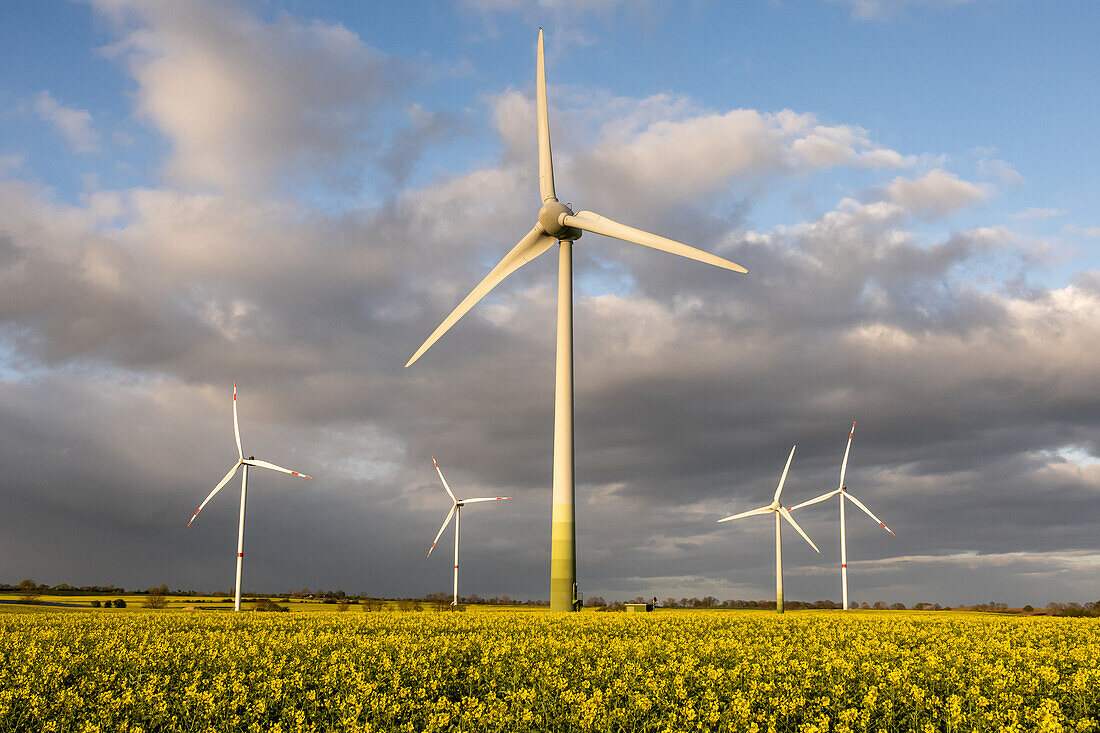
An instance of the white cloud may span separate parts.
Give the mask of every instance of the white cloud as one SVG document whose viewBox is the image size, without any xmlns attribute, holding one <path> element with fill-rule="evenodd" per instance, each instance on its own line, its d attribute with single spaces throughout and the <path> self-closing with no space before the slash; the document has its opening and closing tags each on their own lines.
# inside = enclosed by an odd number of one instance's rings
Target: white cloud
<svg viewBox="0 0 1100 733">
<path fill-rule="evenodd" d="M 1012 214 L 1009 218 L 1016 220 L 1045 220 L 1065 215 L 1067 212 L 1061 209 L 1051 208 L 1028 207 L 1022 211 Z"/>
<path fill-rule="evenodd" d="M 23 165 L 26 159 L 25 154 L 15 153 L 8 154 L 0 154 L 0 177 L 15 171 Z"/>
<path fill-rule="evenodd" d="M 610 11 L 623 4 L 631 4 L 625 0 L 536 0 L 532 2 L 528 0 L 463 0 L 464 5 L 480 12 L 513 12 L 526 10 L 535 7 L 542 11 L 546 11 L 574 15 L 586 12 L 604 13 Z"/>
<path fill-rule="evenodd" d="M 167 174 L 178 182 L 232 189 L 273 187 L 284 176 L 337 168 L 360 152 L 370 112 L 388 86 L 389 61 L 344 26 L 316 21 L 307 22 L 285 13 L 269 24 L 233 4 L 209 2 L 136 2 L 132 0 L 95 0 L 96 6 L 128 27 L 126 38 L 110 50 L 127 58 L 138 84 L 138 108 L 170 139 L 173 151 L 167 162 Z"/>
<path fill-rule="evenodd" d="M 48 91 L 41 91 L 34 99 L 34 109 L 39 118 L 54 125 L 63 135 L 73 151 L 81 153 L 90 153 L 99 151 L 100 136 L 92 125 L 92 115 L 86 110 L 64 107 L 57 102 Z"/>
<path fill-rule="evenodd" d="M 1082 227 L 1075 224 L 1068 224 L 1061 230 L 1066 234 L 1082 236 L 1095 239 L 1100 239 L 1100 226 L 1096 226 Z"/>
<path fill-rule="evenodd" d="M 990 195 L 988 191 L 972 183 L 959 179 L 957 175 L 935 168 L 920 179 L 895 178 L 884 190 L 885 198 L 910 212 L 930 217 L 941 217 L 977 202 L 985 200 Z"/>
<path fill-rule="evenodd" d="M 981 174 L 997 180 L 1003 185 L 1009 188 L 1013 188 L 1021 186 L 1025 183 L 1024 177 L 1009 164 L 1005 160 L 990 158 L 979 160 L 978 169 Z"/>
<path fill-rule="evenodd" d="M 866 20 L 878 20 L 892 17 L 909 5 L 929 5 L 943 7 L 951 7 L 965 4 L 973 0 L 838 0 L 851 6 L 852 14 L 854 18 Z"/>
<path fill-rule="evenodd" d="M 840 166 L 894 168 L 911 164 L 916 160 L 873 144 L 864 128 L 845 125 L 821 125 L 814 115 L 784 110 L 773 114 L 741 109 L 722 113 L 686 111 L 673 119 L 663 116 L 643 122 L 637 119 L 625 129 L 619 120 L 607 123 L 599 136 L 600 142 L 593 148 L 574 157 L 572 163 L 587 188 L 599 186 L 604 193 L 612 192 L 618 202 L 634 197 L 668 205 L 725 190 L 735 182 L 755 187 L 777 176 L 798 176 Z M 652 112 L 667 112 L 667 105 L 648 105 Z"/>
</svg>

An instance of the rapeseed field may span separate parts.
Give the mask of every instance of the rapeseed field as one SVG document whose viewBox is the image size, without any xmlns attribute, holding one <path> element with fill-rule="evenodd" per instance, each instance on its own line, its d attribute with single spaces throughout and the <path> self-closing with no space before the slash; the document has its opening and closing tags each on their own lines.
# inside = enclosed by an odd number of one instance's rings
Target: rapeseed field
<svg viewBox="0 0 1100 733">
<path fill-rule="evenodd" d="M 0 617 L 0 731 L 924 731 L 1100 731 L 1100 621 L 1092 619 L 1024 618 L 961 614 L 800 612 L 779 616 L 758 612 L 551 615 L 547 614 L 257 614 L 154 612 L 123 614 L 5 614 Z"/>
</svg>

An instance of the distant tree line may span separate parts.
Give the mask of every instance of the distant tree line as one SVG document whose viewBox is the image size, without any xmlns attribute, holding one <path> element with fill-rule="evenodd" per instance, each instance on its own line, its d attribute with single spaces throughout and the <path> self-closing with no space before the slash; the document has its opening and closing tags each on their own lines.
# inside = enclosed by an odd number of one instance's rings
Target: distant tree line
<svg viewBox="0 0 1100 733">
<path fill-rule="evenodd" d="M 422 610 L 426 607 L 439 608 L 451 605 L 452 593 L 442 591 L 419 597 L 375 597 L 365 593 L 349 594 L 342 590 L 311 590 L 306 586 L 299 590 L 270 595 L 251 592 L 241 599 L 259 610 L 272 611 L 287 610 L 272 601 L 272 596 L 284 603 L 294 600 L 313 600 L 336 605 L 338 610 L 345 611 L 353 605 L 359 605 L 366 611 L 394 608 L 405 610 Z M 23 603 L 36 603 L 41 595 L 119 595 L 128 593 L 124 588 L 112 585 L 100 586 L 74 586 L 64 583 L 52 586 L 25 579 L 16 585 L 0 584 L 0 592 L 17 593 Z M 1071 616 L 1100 616 L 1100 601 L 1084 603 L 1068 602 L 1049 602 L 1041 611 L 1028 604 L 1021 609 L 1009 608 L 1005 602 L 992 601 L 968 606 L 957 606 L 955 610 Z M 775 599 L 753 600 L 735 599 L 719 600 L 712 595 L 701 598 L 667 598 L 657 606 L 669 608 L 770 609 L 775 607 Z M 232 602 L 234 591 L 170 590 L 166 583 L 149 589 L 129 591 L 135 595 L 143 595 L 142 606 L 155 609 L 168 607 L 168 597 L 219 597 L 224 602 Z M 865 610 L 907 610 L 928 611 L 951 610 L 950 606 L 929 602 L 919 602 L 909 606 L 899 602 L 853 602 L 850 607 Z M 548 600 L 518 600 L 506 595 L 484 598 L 476 594 L 459 597 L 459 604 L 511 605 L 518 606 L 549 606 Z M 587 607 L 621 611 L 626 603 L 651 603 L 656 599 L 639 596 L 629 600 L 606 601 L 602 596 L 592 596 L 583 603 Z M 842 605 L 832 600 L 804 601 L 791 600 L 784 605 L 791 610 L 815 609 L 840 609 Z M 91 606 L 125 608 L 125 601 L 117 599 L 113 601 L 92 601 Z"/>
<path fill-rule="evenodd" d="M 45 594 L 62 595 L 91 594 L 122 594 L 126 592 L 123 588 L 114 586 L 87 586 L 75 587 L 65 583 L 54 586 L 46 584 L 39 584 L 30 579 L 25 579 L 16 585 L 0 584 L 0 592 L 14 592 L 21 593 L 30 587 L 36 590 L 39 595 Z"/>
</svg>

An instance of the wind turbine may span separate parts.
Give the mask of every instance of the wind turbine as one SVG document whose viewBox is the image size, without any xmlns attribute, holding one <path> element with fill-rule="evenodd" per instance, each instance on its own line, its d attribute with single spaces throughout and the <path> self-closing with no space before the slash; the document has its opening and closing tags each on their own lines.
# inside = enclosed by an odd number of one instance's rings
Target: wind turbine
<svg viewBox="0 0 1100 733">
<path fill-rule="evenodd" d="M 428 552 L 426 558 L 430 556 L 440 537 L 450 523 L 452 516 L 454 516 L 456 527 L 455 534 L 453 595 L 452 606 L 458 606 L 459 545 L 460 521 L 461 508 L 466 504 L 510 499 L 512 497 L 484 497 L 459 500 L 454 495 L 442 473 L 433 454 L 432 459 L 438 474 L 448 495 L 451 499 L 453 504 Z"/>
<path fill-rule="evenodd" d="M 187 526 L 189 527 L 206 505 L 236 473 L 238 469 L 242 469 L 242 481 L 236 569 L 235 594 L 235 611 L 240 611 L 241 601 L 241 580 L 243 560 L 244 532 L 247 480 L 249 466 L 265 468 L 308 479 L 312 477 L 255 458 L 254 456 L 244 457 L 239 430 L 237 410 L 237 385 L 235 381 L 233 395 L 233 413 L 235 438 L 239 457 L 238 461 L 219 483 L 214 488 L 198 508 Z"/>
<path fill-rule="evenodd" d="M 542 202 L 535 225 L 461 302 L 419 348 L 405 366 L 410 366 L 481 299 L 510 274 L 548 250 L 557 241 L 559 254 L 556 350 L 554 454 L 553 471 L 550 605 L 553 611 L 577 610 L 579 606 L 576 579 L 574 456 L 573 426 L 574 422 L 572 268 L 572 244 L 585 232 L 600 234 L 685 257 L 741 273 L 748 271 L 739 265 L 696 248 L 615 222 L 590 211 L 575 212 L 557 199 L 554 182 L 546 94 L 543 33 L 540 27 L 538 40 L 536 90 L 539 159 L 539 185 Z"/>
<path fill-rule="evenodd" d="M 792 507 L 793 510 L 814 504 L 830 498 L 835 495 L 840 495 L 840 526 L 841 548 L 842 599 L 844 611 L 849 609 L 848 598 L 846 543 L 845 512 L 844 502 L 847 497 L 881 526 L 886 531 L 893 535 L 895 534 L 860 501 L 848 492 L 844 482 L 847 463 L 856 422 L 853 422 L 842 464 L 839 486 L 836 490 L 831 491 Z"/>
<path fill-rule="evenodd" d="M 795 521 L 789 512 L 780 502 L 780 497 L 796 447 L 793 446 L 771 504 L 718 520 L 719 523 L 754 515 L 775 514 L 776 570 L 776 600 L 777 612 L 784 612 L 782 557 L 781 530 L 780 516 L 787 520 L 811 546 L 820 554 L 820 551 L 808 536 Z"/>
</svg>

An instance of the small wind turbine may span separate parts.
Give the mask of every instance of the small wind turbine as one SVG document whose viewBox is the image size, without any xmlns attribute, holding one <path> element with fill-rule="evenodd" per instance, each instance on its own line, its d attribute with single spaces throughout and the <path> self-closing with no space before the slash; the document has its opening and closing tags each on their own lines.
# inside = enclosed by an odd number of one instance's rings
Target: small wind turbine
<svg viewBox="0 0 1100 733">
<path fill-rule="evenodd" d="M 881 526 L 886 531 L 893 535 L 895 534 L 860 501 L 848 492 L 844 482 L 847 463 L 856 422 L 853 422 L 842 464 L 839 486 L 836 490 L 831 491 L 792 507 L 792 510 L 811 505 L 828 499 L 835 495 L 840 495 L 840 526 L 841 548 L 842 599 L 844 610 L 848 610 L 848 594 L 847 571 L 845 515 L 844 501 L 847 497 Z"/>
<path fill-rule="evenodd" d="M 510 499 L 512 497 L 486 497 L 458 500 L 453 493 L 444 477 L 433 454 L 432 459 L 438 474 L 448 495 L 451 499 L 453 504 L 428 552 L 426 558 L 430 556 L 439 539 L 451 521 L 453 515 L 456 523 L 454 555 L 453 596 L 452 605 L 457 607 L 458 603 L 459 546 L 460 518 L 461 508 L 466 504 Z"/>
<path fill-rule="evenodd" d="M 556 351 L 554 457 L 553 470 L 550 604 L 553 611 L 578 610 L 576 574 L 574 455 L 573 427 L 574 423 L 572 269 L 572 245 L 585 231 L 603 235 L 685 257 L 741 273 L 748 271 L 742 266 L 687 245 L 615 222 L 590 211 L 575 212 L 557 199 L 554 182 L 547 105 L 543 33 L 540 27 L 537 50 L 536 97 L 539 158 L 539 185 L 542 202 L 535 225 L 518 243 L 460 303 L 419 348 L 405 366 L 410 366 L 481 299 L 510 274 L 548 250 L 557 242 L 559 254 Z"/>
<path fill-rule="evenodd" d="M 239 456 L 238 461 L 219 483 L 214 488 L 199 507 L 187 525 L 189 527 L 206 505 L 234 475 L 238 469 L 242 469 L 242 482 L 236 570 L 235 593 L 235 611 L 240 611 L 241 601 L 241 580 L 243 560 L 244 530 L 246 499 L 247 478 L 249 466 L 262 467 L 308 479 L 312 477 L 255 458 L 254 456 L 244 457 L 239 430 L 237 411 L 237 385 L 235 381 L 233 395 L 233 413 L 235 438 Z"/>
<path fill-rule="evenodd" d="M 754 515 L 775 514 L 776 568 L 776 606 L 779 613 L 784 612 L 782 557 L 781 530 L 780 516 L 787 520 L 811 546 L 815 551 L 820 552 L 817 547 L 791 516 L 788 509 L 784 508 L 780 502 L 780 497 L 796 447 L 793 446 L 772 501 L 769 505 L 718 520 L 719 523 Z"/>
</svg>

